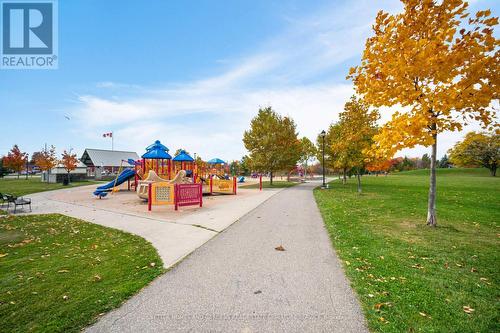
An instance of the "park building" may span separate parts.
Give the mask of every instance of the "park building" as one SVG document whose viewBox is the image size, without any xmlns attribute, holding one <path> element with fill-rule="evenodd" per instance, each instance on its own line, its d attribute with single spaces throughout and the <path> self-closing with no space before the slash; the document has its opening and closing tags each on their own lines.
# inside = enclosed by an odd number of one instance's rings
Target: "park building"
<svg viewBox="0 0 500 333">
<path fill-rule="evenodd" d="M 95 149 L 86 148 L 80 160 L 86 167 L 87 177 L 90 178 L 100 179 L 108 175 L 117 173 L 121 167 L 123 169 L 134 167 L 126 162 L 130 159 L 136 161 L 140 159 L 137 152 Z"/>
<path fill-rule="evenodd" d="M 41 177 L 41 182 L 58 183 L 62 183 L 68 177 L 68 173 L 62 164 L 58 164 L 48 172 L 46 171 L 42 172 Z M 86 165 L 79 161 L 76 168 L 70 172 L 70 181 L 79 181 L 87 179 L 87 169 Z"/>
</svg>

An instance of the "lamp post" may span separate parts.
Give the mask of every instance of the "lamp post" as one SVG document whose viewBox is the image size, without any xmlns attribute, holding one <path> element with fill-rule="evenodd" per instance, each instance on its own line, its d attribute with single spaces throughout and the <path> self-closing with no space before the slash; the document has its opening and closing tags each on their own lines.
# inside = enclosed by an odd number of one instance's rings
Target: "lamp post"
<svg viewBox="0 0 500 333">
<path fill-rule="evenodd" d="M 320 188 L 324 189 L 326 188 L 325 175 L 325 140 L 326 132 L 323 130 L 320 134 L 320 135 L 322 139 L 322 169 L 323 177 L 322 182 L 323 180 L 322 187 Z"/>
</svg>

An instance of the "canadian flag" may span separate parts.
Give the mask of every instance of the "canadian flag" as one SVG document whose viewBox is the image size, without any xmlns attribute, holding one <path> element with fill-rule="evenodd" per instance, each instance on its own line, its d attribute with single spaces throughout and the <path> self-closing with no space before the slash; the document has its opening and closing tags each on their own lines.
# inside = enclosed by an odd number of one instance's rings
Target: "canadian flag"
<svg viewBox="0 0 500 333">
<path fill-rule="evenodd" d="M 111 132 L 108 133 L 104 133 L 102 136 L 105 138 L 106 137 L 112 137 L 113 135 L 113 133 Z"/>
</svg>

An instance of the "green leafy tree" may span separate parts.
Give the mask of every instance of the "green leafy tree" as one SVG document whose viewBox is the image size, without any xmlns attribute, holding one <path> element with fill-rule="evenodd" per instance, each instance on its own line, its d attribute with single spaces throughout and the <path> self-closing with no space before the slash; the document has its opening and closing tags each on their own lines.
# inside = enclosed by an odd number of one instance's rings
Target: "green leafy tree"
<svg viewBox="0 0 500 333">
<path fill-rule="evenodd" d="M 249 156 L 246 155 L 242 157 L 240 161 L 240 170 L 241 174 L 247 176 L 248 174 L 249 176 L 252 169 L 251 162 L 251 160 Z"/>
<path fill-rule="evenodd" d="M 246 148 L 250 153 L 253 168 L 257 171 L 262 172 L 269 172 L 272 186 L 274 174 L 278 171 L 290 169 L 295 166 L 301 155 L 301 145 L 297 135 L 295 122 L 289 117 L 284 117 L 275 112 L 271 107 L 267 107 L 259 109 L 257 116 L 253 118 L 250 125 L 250 129 L 244 132 L 243 141 Z"/>
<path fill-rule="evenodd" d="M 449 160 L 448 156 L 445 154 L 440 160 L 438 164 L 438 167 L 441 168 L 449 168 L 451 166 L 451 162 Z"/>
<path fill-rule="evenodd" d="M 421 161 L 421 168 L 427 169 L 429 168 L 431 163 L 431 159 L 427 153 L 426 153 L 422 156 Z"/>
<path fill-rule="evenodd" d="M 452 148 L 448 151 L 450 155 L 450 161 L 455 165 L 463 167 L 471 167 L 480 166 L 489 169 L 492 176 L 496 176 L 496 172 L 500 159 L 500 135 L 495 133 L 484 133 L 468 132 L 463 141 L 459 142 Z"/>
<path fill-rule="evenodd" d="M 5 166 L 4 168 L 4 157 L 0 158 L 0 178 L 3 178 L 7 173 L 8 175 L 8 170 Z"/>
<path fill-rule="evenodd" d="M 352 96 L 350 100 L 344 104 L 344 111 L 339 114 L 340 124 L 340 133 L 339 140 L 333 143 L 332 151 L 337 151 L 340 156 L 356 175 L 358 183 L 358 192 L 361 193 L 361 175 L 372 156 L 370 148 L 373 143 L 373 136 L 378 132 L 377 121 L 379 118 L 379 114 L 377 110 L 370 110 L 369 105 L 359 98 Z"/>
<path fill-rule="evenodd" d="M 326 132 L 324 139 L 324 148 L 325 162 L 324 169 L 332 169 L 336 172 L 343 174 L 343 184 L 346 184 L 347 180 L 347 175 L 351 168 L 344 154 L 342 154 L 338 151 L 333 149 L 333 148 L 337 143 L 342 141 L 341 124 L 340 122 L 336 122 L 331 124 Z M 317 159 L 322 163 L 323 147 L 323 138 L 319 134 L 316 141 L 317 149 Z M 323 165 L 320 166 L 323 168 Z"/>
<path fill-rule="evenodd" d="M 301 147 L 301 154 L 299 162 L 304 168 L 306 174 L 305 175 L 306 177 L 308 166 L 309 161 L 313 159 L 316 155 L 317 154 L 317 150 L 316 146 L 312 143 L 310 139 L 306 137 L 304 137 L 300 139 Z"/>
<path fill-rule="evenodd" d="M 174 155 L 174 157 L 180 154 L 181 152 L 182 151 L 183 151 L 187 154 L 189 155 L 189 152 L 186 150 L 182 148 L 178 148 L 180 149 L 177 149 Z"/>
</svg>

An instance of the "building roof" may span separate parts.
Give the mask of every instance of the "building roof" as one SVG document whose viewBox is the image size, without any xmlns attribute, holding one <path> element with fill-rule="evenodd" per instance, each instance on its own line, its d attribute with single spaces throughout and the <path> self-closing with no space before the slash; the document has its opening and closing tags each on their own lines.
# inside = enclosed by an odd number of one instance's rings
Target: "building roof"
<svg viewBox="0 0 500 333">
<path fill-rule="evenodd" d="M 119 167 L 120 165 L 127 166 L 131 166 L 126 162 L 121 162 L 130 159 L 137 160 L 140 158 L 136 152 L 124 151 L 93 149 L 86 148 L 80 160 L 87 166 L 92 166 L 99 167 L 103 166 L 108 167 Z"/>
<path fill-rule="evenodd" d="M 179 154 L 173 158 L 173 161 L 180 162 L 193 162 L 194 160 L 185 150 L 181 150 Z"/>
<path fill-rule="evenodd" d="M 172 158 L 170 154 L 168 154 L 169 149 L 165 146 L 158 140 L 157 139 L 154 143 L 146 148 L 147 152 L 141 156 L 143 157 L 141 158 L 148 159 L 170 159 Z"/>
<path fill-rule="evenodd" d="M 87 166 L 83 163 L 80 161 L 79 160 L 76 167 L 77 168 L 72 171 L 71 170 L 71 174 L 86 174 L 87 170 Z M 50 172 L 53 174 L 59 174 L 63 173 L 63 174 L 67 173 L 67 171 L 62 163 L 60 163 L 53 168 L 52 168 Z"/>
</svg>

